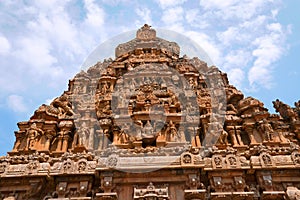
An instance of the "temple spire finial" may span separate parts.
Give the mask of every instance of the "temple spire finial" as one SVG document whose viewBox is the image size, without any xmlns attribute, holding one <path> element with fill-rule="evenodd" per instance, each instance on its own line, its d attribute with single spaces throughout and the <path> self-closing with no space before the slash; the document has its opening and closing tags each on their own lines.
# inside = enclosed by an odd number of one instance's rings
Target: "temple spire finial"
<svg viewBox="0 0 300 200">
<path fill-rule="evenodd" d="M 156 38 L 156 31 L 153 29 L 152 29 L 150 25 L 146 24 L 145 23 L 143 27 L 142 27 L 137 31 L 136 38 L 142 40 L 152 40 Z"/>
</svg>

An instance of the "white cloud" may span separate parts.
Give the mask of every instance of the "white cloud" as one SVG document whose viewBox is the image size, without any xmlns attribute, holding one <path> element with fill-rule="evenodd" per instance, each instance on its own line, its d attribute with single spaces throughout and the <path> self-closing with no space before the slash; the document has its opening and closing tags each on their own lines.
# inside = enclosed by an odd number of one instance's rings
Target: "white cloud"
<svg viewBox="0 0 300 200">
<path fill-rule="evenodd" d="M 238 0 L 225 0 L 227 1 L 221 0 L 208 0 L 210 1 L 204 0 L 200 0 L 200 4 L 203 8 L 207 10 L 210 9 L 226 9 L 233 6 L 234 5 L 238 2 L 240 1 Z"/>
<path fill-rule="evenodd" d="M 190 24 L 194 23 L 197 17 L 198 17 L 199 11 L 198 9 L 190 9 L 192 10 L 188 10 L 186 13 L 185 18 L 189 24 Z"/>
<path fill-rule="evenodd" d="M 275 10 L 271 10 L 272 18 L 275 19 L 276 19 L 277 15 L 278 15 L 279 11 L 278 9 L 273 9 Z"/>
<path fill-rule="evenodd" d="M 9 108 L 13 110 L 15 112 L 23 112 L 21 113 L 28 111 L 28 109 L 25 104 L 24 101 L 23 97 L 18 95 L 11 95 L 9 96 L 8 96 L 7 100 L 7 104 Z"/>
<path fill-rule="evenodd" d="M 169 7 L 174 7 L 182 4 L 187 1 L 185 0 L 175 0 L 177 1 L 171 0 L 156 0 L 162 9 L 165 9 Z"/>
<path fill-rule="evenodd" d="M 248 63 L 251 61 L 252 57 L 251 53 L 244 49 L 237 49 L 239 50 L 234 50 L 227 53 L 227 54 L 224 58 L 224 63 L 223 61 L 222 68 L 224 68 L 225 70 L 229 70 L 233 68 L 242 68 L 240 69 L 247 67 Z"/>
<path fill-rule="evenodd" d="M 228 74 L 228 78 L 231 84 L 238 88 L 240 88 L 245 78 L 245 74 L 243 70 L 239 68 L 234 68 L 230 70 L 229 70 Z"/>
<path fill-rule="evenodd" d="M 33 38 L 22 38 L 19 42 L 20 46 L 19 49 L 14 52 L 16 58 L 22 60 L 25 64 L 26 62 L 26 66 L 24 66 L 24 69 L 28 70 L 28 67 L 30 67 L 29 71 L 30 70 L 40 73 L 47 73 L 50 71 L 50 67 L 55 63 L 57 62 L 57 59 L 52 55 L 50 53 L 52 47 L 46 39 L 37 38 L 31 37 Z"/>
<path fill-rule="evenodd" d="M 188 31 L 184 33 L 187 34 L 185 35 L 193 40 L 207 53 L 211 60 L 215 65 L 219 65 L 221 61 L 221 53 L 219 49 L 212 38 L 206 34 L 193 31 Z"/>
<path fill-rule="evenodd" d="M 240 37 L 237 37 L 240 35 L 239 30 L 237 27 L 231 27 L 227 28 L 227 30 L 223 32 L 217 33 L 218 38 L 223 44 L 227 46 L 227 45 L 231 45 L 236 40 Z"/>
<path fill-rule="evenodd" d="M 250 83 L 250 87 L 249 90 L 251 91 L 255 91 L 259 88 L 265 88 L 269 89 L 273 86 L 272 77 L 272 71 L 266 67 L 262 67 L 254 66 L 249 70 L 248 77 Z"/>
<path fill-rule="evenodd" d="M 278 33 L 279 30 L 277 25 L 271 25 L 272 29 L 276 31 L 262 37 L 258 38 L 254 41 L 254 45 L 258 47 L 252 51 L 252 55 L 256 58 L 253 65 L 249 71 L 248 79 L 251 87 L 255 87 L 253 86 L 258 85 L 268 88 L 271 88 L 273 84 L 272 81 L 272 70 L 271 65 L 275 62 L 280 58 L 284 51 L 282 40 L 283 35 Z"/>
<path fill-rule="evenodd" d="M 162 21 L 167 25 L 171 25 L 182 21 L 183 20 L 183 16 L 184 12 L 182 7 L 173 7 L 168 9 L 163 12 Z"/>
<path fill-rule="evenodd" d="M 137 23 L 140 25 L 147 24 L 152 25 L 153 23 L 151 17 L 151 10 L 145 7 L 141 8 L 136 8 L 135 11 L 139 18 L 142 18 L 138 20 L 137 19 Z"/>
<path fill-rule="evenodd" d="M 185 19 L 187 23 L 184 24 L 188 25 L 187 24 L 191 26 L 192 29 L 197 29 L 202 32 L 203 31 L 207 30 L 208 27 L 212 25 L 209 21 L 208 19 L 212 17 L 211 16 L 209 13 L 201 12 L 203 11 L 198 8 L 193 8 L 191 9 L 184 9 L 185 15 Z"/>
<path fill-rule="evenodd" d="M 251 18 L 263 9 L 263 6 L 267 4 L 269 2 L 265 0 L 247 0 L 243 1 L 235 0 L 208 0 L 210 1 L 204 0 L 200 0 L 200 6 L 201 6 L 206 10 L 212 11 L 216 16 L 223 17 L 221 18 L 226 20 L 230 19 L 237 20 L 243 19 L 241 20 L 246 20 Z M 268 0 L 271 1 L 273 0 Z"/>
<path fill-rule="evenodd" d="M 0 35 L 0 56 L 1 54 L 3 55 L 7 54 L 7 52 L 8 54 L 11 48 L 10 42 L 8 41 L 6 37 Z"/>
<path fill-rule="evenodd" d="M 95 3 L 94 0 L 86 0 L 84 1 L 85 7 L 87 11 L 86 23 L 91 26 L 93 27 L 100 28 L 104 23 L 104 19 L 105 15 L 104 10 Z"/>
<path fill-rule="evenodd" d="M 62 49 L 66 50 L 65 47 L 68 46 L 69 55 L 73 55 L 82 53 L 82 48 L 78 42 L 78 30 L 74 26 L 68 16 L 63 11 L 59 12 L 57 11 L 50 16 L 43 14 L 39 14 L 36 20 L 28 22 L 27 26 L 31 31 L 35 33 L 35 35 L 39 37 L 49 41 L 56 49 L 56 51 L 61 51 Z"/>
<path fill-rule="evenodd" d="M 126 3 L 132 1 L 130 0 L 102 0 L 102 2 L 108 5 L 115 6 L 116 6 L 121 3 Z"/>
<path fill-rule="evenodd" d="M 258 38 L 254 41 L 254 44 L 258 46 L 257 47 L 252 53 L 255 58 L 256 56 L 256 59 L 254 63 L 254 66 L 261 67 L 269 66 L 271 64 L 275 61 L 278 60 L 282 53 L 282 51 L 283 49 L 278 45 L 276 43 L 278 40 L 280 36 L 280 35 L 275 34 L 271 34 L 264 37 Z"/>
</svg>

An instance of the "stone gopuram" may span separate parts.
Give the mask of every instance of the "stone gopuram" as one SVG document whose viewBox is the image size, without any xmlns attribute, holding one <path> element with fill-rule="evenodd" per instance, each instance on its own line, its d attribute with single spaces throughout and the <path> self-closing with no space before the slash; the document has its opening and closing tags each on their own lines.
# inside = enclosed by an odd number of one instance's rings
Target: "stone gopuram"
<svg viewBox="0 0 300 200">
<path fill-rule="evenodd" d="M 251 97 L 246 97 L 228 82 L 227 75 L 214 66 L 209 66 L 198 58 L 180 57 L 180 47 L 175 43 L 156 37 L 156 31 L 147 24 L 137 31 L 136 38 L 115 48 L 115 60 L 107 59 L 92 66 L 86 71 L 82 71 L 69 81 L 68 89 L 61 96 L 54 99 L 50 105 L 42 104 L 28 121 L 18 123 L 19 130 L 15 131 L 16 140 L 13 149 L 5 156 L 0 157 L 0 198 L 7 200 L 183 200 L 295 200 L 300 199 L 300 100 L 292 107 L 277 99 L 273 103 L 276 114 L 270 114 L 261 101 Z"/>
</svg>

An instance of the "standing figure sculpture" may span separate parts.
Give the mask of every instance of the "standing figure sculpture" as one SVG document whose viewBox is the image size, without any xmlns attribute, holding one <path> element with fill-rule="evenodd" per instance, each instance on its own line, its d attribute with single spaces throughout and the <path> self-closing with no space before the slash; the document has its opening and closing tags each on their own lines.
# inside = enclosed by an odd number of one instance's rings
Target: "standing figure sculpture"
<svg viewBox="0 0 300 200">
<path fill-rule="evenodd" d="M 36 123 L 34 123 L 28 128 L 27 133 L 26 150 L 33 150 L 35 149 L 35 145 L 37 141 L 37 137 L 41 135 L 43 135 L 43 133 L 44 133 L 42 129 L 38 128 L 37 127 Z"/>
<path fill-rule="evenodd" d="M 80 147 L 78 146 L 82 147 L 83 146 L 87 148 L 88 147 L 87 144 L 87 139 L 89 136 L 90 131 L 89 130 L 85 122 L 83 122 L 81 126 L 76 132 L 74 135 L 73 143 L 72 145 L 73 149 L 75 147 Z"/>
<path fill-rule="evenodd" d="M 274 132 L 272 127 L 268 122 L 266 119 L 262 119 L 264 120 L 260 122 L 258 129 L 261 134 L 262 134 L 263 138 L 263 142 L 269 142 L 273 140 L 273 136 Z"/>
</svg>

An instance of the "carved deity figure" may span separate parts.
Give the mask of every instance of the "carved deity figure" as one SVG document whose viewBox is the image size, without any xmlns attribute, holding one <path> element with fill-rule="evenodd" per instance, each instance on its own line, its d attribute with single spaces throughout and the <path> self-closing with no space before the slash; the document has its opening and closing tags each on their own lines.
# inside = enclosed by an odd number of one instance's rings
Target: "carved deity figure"
<svg viewBox="0 0 300 200">
<path fill-rule="evenodd" d="M 188 82 L 189 82 L 190 87 L 193 89 L 197 88 L 196 87 L 196 83 L 197 84 L 194 79 L 195 78 L 190 77 Z"/>
<path fill-rule="evenodd" d="M 264 118 L 262 122 L 260 122 L 259 127 L 258 129 L 261 134 L 262 134 L 263 138 L 263 142 L 268 142 L 273 140 L 273 138 L 274 132 L 272 126 L 268 123 L 269 122 L 265 119 Z"/>
<path fill-rule="evenodd" d="M 37 137 L 41 135 L 43 135 L 43 133 L 44 133 L 42 129 L 38 128 L 37 129 L 36 123 L 34 123 L 28 128 L 27 132 L 27 136 L 26 149 L 29 150 L 34 149 L 35 145 L 37 141 Z"/>
<path fill-rule="evenodd" d="M 217 166 L 221 166 L 222 165 L 222 161 L 220 157 L 215 157 L 214 160 L 215 165 Z"/>
<path fill-rule="evenodd" d="M 167 131 L 167 140 L 171 142 L 173 142 L 178 141 L 179 137 L 180 139 L 180 134 L 179 136 L 175 123 L 173 123 L 172 119 L 169 123 Z"/>
<path fill-rule="evenodd" d="M 61 117 L 65 117 L 67 115 L 71 116 L 75 114 L 72 109 L 72 105 L 71 104 L 68 100 L 68 96 L 65 94 L 61 95 L 63 96 L 58 97 L 52 101 L 51 106 L 56 107 L 54 108 L 58 108 L 59 112 L 59 114 Z"/>
<path fill-rule="evenodd" d="M 262 161 L 263 159 L 264 164 L 268 165 L 272 165 L 272 161 L 270 156 L 265 154 L 265 155 L 262 156 Z"/>
<path fill-rule="evenodd" d="M 101 94 L 107 94 L 105 93 L 109 92 L 109 87 L 107 83 L 108 82 L 104 82 L 102 85 L 101 90 Z"/>
<path fill-rule="evenodd" d="M 137 95 L 137 103 L 144 103 L 146 98 L 145 97 L 144 91 L 143 93 L 141 90 L 140 90 Z"/>
<path fill-rule="evenodd" d="M 144 127 L 142 133 L 142 138 L 153 138 L 155 135 L 154 130 L 150 122 L 151 121 L 147 121 L 147 122 Z"/>
<path fill-rule="evenodd" d="M 87 139 L 89 136 L 90 131 L 85 122 L 83 122 L 79 129 L 75 132 L 73 141 L 72 146 L 73 148 L 77 146 L 83 146 L 87 147 Z"/>
<path fill-rule="evenodd" d="M 170 105 L 172 105 L 178 107 L 180 106 L 180 104 L 175 94 L 170 92 L 171 93 L 169 93 L 171 97 L 170 98 Z"/>
<path fill-rule="evenodd" d="M 228 160 L 230 165 L 236 165 L 237 163 L 237 161 L 235 157 L 229 157 Z"/>
</svg>

